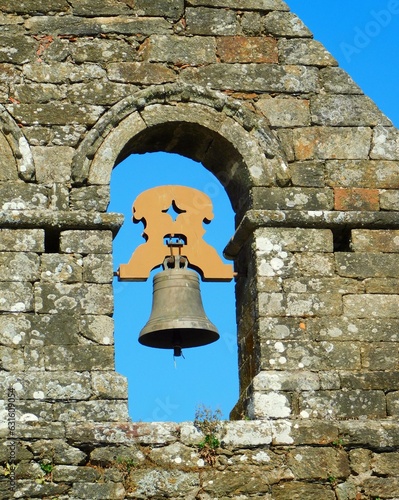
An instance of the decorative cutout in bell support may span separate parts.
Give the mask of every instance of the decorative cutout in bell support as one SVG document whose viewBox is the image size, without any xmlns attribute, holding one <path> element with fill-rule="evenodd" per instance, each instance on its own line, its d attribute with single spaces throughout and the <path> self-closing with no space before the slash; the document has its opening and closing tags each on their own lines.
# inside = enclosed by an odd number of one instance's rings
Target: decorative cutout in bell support
<svg viewBox="0 0 399 500">
<path fill-rule="evenodd" d="M 145 228 L 143 234 L 146 241 L 135 250 L 127 264 L 121 264 L 117 273 L 119 280 L 128 281 L 146 281 L 152 269 L 159 266 L 169 254 L 184 255 L 188 260 L 188 267 L 192 268 L 199 272 L 203 281 L 230 281 L 233 277 L 233 269 L 232 265 L 224 263 L 214 248 L 203 240 L 204 229 L 203 222 L 208 223 L 214 218 L 212 203 L 207 195 L 196 189 L 188 187 L 175 185 L 166 185 L 152 188 L 140 194 L 133 203 L 133 222 L 143 222 Z M 173 209 L 176 215 L 175 219 L 168 213 Z M 173 238 L 178 240 L 177 244 L 173 245 Z M 170 244 L 164 244 L 167 239 Z"/>
</svg>

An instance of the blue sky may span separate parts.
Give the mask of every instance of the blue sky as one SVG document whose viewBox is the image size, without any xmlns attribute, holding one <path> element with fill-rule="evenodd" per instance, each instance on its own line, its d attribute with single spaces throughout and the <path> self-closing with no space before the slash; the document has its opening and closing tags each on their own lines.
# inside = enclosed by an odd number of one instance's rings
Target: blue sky
<svg viewBox="0 0 399 500">
<path fill-rule="evenodd" d="M 201 283 L 202 295 L 206 314 L 217 327 L 221 336 L 220 340 L 210 345 L 184 350 L 185 359 L 177 357 L 174 363 L 172 351 L 155 349 L 142 346 L 137 341 L 140 330 L 149 318 L 152 297 L 152 278 L 157 268 L 146 283 L 114 282 L 115 298 L 115 316 L 116 370 L 129 378 L 129 412 L 134 421 L 178 421 L 192 420 L 199 404 L 221 410 L 226 420 L 238 397 L 238 380 L 234 288 L 234 283 Z M 395 124 L 399 126 L 399 101 L 397 94 L 399 75 L 399 52 L 398 48 L 399 4 L 398 0 L 288 0 L 288 5 L 305 23 L 355 81 L 376 103 Z M 153 186 L 167 184 L 179 184 L 195 187 L 208 194 L 213 201 L 215 218 L 206 228 L 205 239 L 221 253 L 234 231 L 233 215 L 228 198 L 218 181 L 201 165 L 179 156 L 162 154 L 132 155 L 114 170 L 112 178 L 110 211 L 125 213 L 125 223 L 114 242 L 114 266 L 116 270 L 120 263 L 127 263 L 133 250 L 144 241 L 141 236 L 143 225 L 131 223 L 131 205 L 138 194 Z"/>
</svg>

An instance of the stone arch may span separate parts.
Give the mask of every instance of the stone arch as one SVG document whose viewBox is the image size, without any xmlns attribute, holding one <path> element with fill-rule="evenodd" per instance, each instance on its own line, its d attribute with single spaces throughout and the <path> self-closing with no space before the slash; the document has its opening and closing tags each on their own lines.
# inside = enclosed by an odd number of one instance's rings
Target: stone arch
<svg viewBox="0 0 399 500">
<path fill-rule="evenodd" d="M 150 87 L 124 99 L 114 106 L 99 120 L 80 145 L 73 162 L 73 179 L 76 184 L 108 185 L 113 167 L 132 153 L 140 153 L 162 151 L 177 153 L 200 162 L 217 176 L 228 193 L 235 211 L 239 211 L 239 202 L 252 186 L 260 185 L 267 186 L 286 184 L 289 179 L 287 163 L 277 139 L 271 131 L 265 117 L 246 108 L 240 103 L 222 93 L 194 86 L 172 84 Z"/>
<path fill-rule="evenodd" d="M 10 115 L 4 106 L 0 104 L 0 129 L 2 133 L 0 135 L 0 148 L 2 152 L 1 156 L 2 160 L 2 170 L 9 180 L 19 177 L 26 181 L 34 180 L 35 172 L 34 163 L 32 153 L 28 142 L 15 121 Z"/>
</svg>

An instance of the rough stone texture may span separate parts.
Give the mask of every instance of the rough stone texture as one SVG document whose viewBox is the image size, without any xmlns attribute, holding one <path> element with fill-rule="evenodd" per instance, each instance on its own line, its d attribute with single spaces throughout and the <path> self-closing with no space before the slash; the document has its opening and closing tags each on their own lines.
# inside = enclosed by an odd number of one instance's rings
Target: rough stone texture
<svg viewBox="0 0 399 500">
<path fill-rule="evenodd" d="M 136 498 L 267 500 L 369 500 L 398 498 L 399 346 L 399 133 L 281 0 L 25 0 L 18 2 L 0 1 L 0 101 L 0 390 L 0 498 L 42 498 L 106 500 Z M 123 221 L 120 215 L 106 213 L 110 198 L 109 185 L 113 166 L 131 153 L 159 151 L 181 154 L 199 162 L 215 174 L 226 189 L 236 212 L 237 231 L 225 252 L 235 259 L 240 393 L 230 421 L 219 423 L 216 450 L 199 447 L 205 438 L 192 423 L 131 423 L 127 413 L 127 380 L 115 372 L 114 351 L 112 241 Z M 16 429 L 8 428 L 9 394 L 15 396 Z M 10 491 L 12 465 L 17 465 L 15 491 Z M 13 438 L 16 442 L 15 458 L 9 455 Z"/>
</svg>

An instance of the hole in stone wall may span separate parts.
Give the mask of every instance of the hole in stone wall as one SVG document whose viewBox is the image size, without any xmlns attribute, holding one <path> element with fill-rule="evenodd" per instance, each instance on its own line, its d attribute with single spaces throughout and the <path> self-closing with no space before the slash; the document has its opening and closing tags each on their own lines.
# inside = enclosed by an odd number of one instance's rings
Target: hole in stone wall
<svg viewBox="0 0 399 500">
<path fill-rule="evenodd" d="M 59 253 L 60 237 L 60 232 L 55 230 L 47 229 L 45 231 L 45 239 L 44 243 L 45 253 Z"/>
<path fill-rule="evenodd" d="M 347 228 L 343 228 L 341 229 L 333 230 L 333 238 L 334 252 L 351 252 L 351 229 Z"/>
<path fill-rule="evenodd" d="M 234 282 L 211 283 L 201 282 L 201 294 L 207 316 L 218 328 L 221 338 L 213 344 L 184 350 L 185 359 L 177 357 L 175 367 L 172 350 L 156 349 L 143 346 L 138 343 L 139 332 L 149 318 L 152 300 L 152 278 L 162 268 L 156 268 L 146 282 L 122 282 L 114 281 L 116 370 L 128 378 L 129 390 L 129 414 L 134 421 L 182 421 L 193 420 L 197 405 L 201 404 L 222 410 L 223 418 L 227 419 L 238 398 L 238 373 L 234 286 Z M 200 164 L 176 154 L 161 153 L 132 154 L 114 169 L 111 179 L 111 200 L 109 211 L 125 213 L 125 222 L 115 239 L 113 255 L 115 271 L 123 263 L 127 263 L 134 249 L 140 244 L 144 243 L 142 223 L 133 224 L 131 208 L 134 200 L 141 192 L 158 185 L 175 184 L 193 187 L 206 193 L 212 200 L 215 217 L 210 224 L 204 225 L 206 241 L 215 247 L 220 255 L 234 231 L 234 215 L 230 202 L 224 189 L 217 179 Z"/>
</svg>

